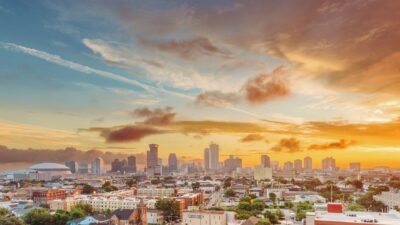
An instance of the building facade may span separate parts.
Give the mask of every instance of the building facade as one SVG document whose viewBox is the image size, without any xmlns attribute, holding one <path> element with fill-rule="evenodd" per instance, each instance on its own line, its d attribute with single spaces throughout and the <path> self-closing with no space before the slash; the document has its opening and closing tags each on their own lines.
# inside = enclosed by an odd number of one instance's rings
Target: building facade
<svg viewBox="0 0 400 225">
<path fill-rule="evenodd" d="M 224 211 L 183 211 L 182 216 L 182 225 L 227 225 L 227 219 L 226 215 Z"/>
<path fill-rule="evenodd" d="M 270 157 L 267 155 L 261 155 L 261 165 L 262 167 L 266 167 L 270 168 L 271 166 Z"/>
</svg>

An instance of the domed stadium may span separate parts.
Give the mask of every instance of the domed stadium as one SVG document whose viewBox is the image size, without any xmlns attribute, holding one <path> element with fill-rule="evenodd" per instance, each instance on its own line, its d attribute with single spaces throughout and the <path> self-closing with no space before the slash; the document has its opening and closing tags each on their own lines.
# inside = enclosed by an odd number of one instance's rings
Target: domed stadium
<svg viewBox="0 0 400 225">
<path fill-rule="evenodd" d="M 64 175 L 71 174 L 71 172 L 69 168 L 62 164 L 54 163 L 40 163 L 38 164 L 33 165 L 28 169 L 34 170 L 40 172 L 46 172 L 50 173 L 54 176 L 55 175 Z"/>
</svg>

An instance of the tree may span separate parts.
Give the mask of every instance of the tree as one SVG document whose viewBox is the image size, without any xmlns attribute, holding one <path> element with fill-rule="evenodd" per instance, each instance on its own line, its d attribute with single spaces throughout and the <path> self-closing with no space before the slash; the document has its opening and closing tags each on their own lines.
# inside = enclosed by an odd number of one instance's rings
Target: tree
<svg viewBox="0 0 400 225">
<path fill-rule="evenodd" d="M 229 187 L 231 187 L 231 183 L 232 179 L 233 178 L 229 177 L 225 179 L 224 182 L 224 186 L 223 186 L 225 189 Z"/>
<path fill-rule="evenodd" d="M 194 190 L 198 190 L 200 187 L 200 183 L 199 182 L 196 182 L 192 183 L 192 189 Z"/>
<path fill-rule="evenodd" d="M 132 187 L 136 184 L 136 180 L 134 179 L 128 179 L 130 180 L 126 181 L 126 185 L 131 188 Z"/>
<path fill-rule="evenodd" d="M 225 191 L 224 196 L 227 197 L 235 197 L 236 194 L 234 190 L 230 188 L 229 188 Z"/>
<path fill-rule="evenodd" d="M 381 202 L 374 199 L 373 200 L 374 192 L 375 191 L 369 191 L 364 195 L 359 198 L 356 202 L 360 205 L 364 207 L 368 211 L 375 211 L 379 212 L 385 209 L 385 205 Z"/>
<path fill-rule="evenodd" d="M 169 222 L 169 221 L 173 221 L 179 218 L 180 216 L 179 207 L 179 203 L 173 199 L 161 199 L 156 202 L 155 206 L 157 210 L 161 210 L 164 218 Z"/>
<path fill-rule="evenodd" d="M 260 219 L 256 224 L 257 225 L 271 225 L 271 222 L 268 220 L 270 219 L 264 218 Z"/>
<path fill-rule="evenodd" d="M 246 196 L 247 197 L 243 197 L 238 201 L 241 202 L 246 202 L 250 204 L 251 202 L 251 198 Z"/>
<path fill-rule="evenodd" d="M 82 192 L 82 194 L 93 194 L 96 190 L 93 186 L 86 184 L 84 184 Z"/>
<path fill-rule="evenodd" d="M 109 192 L 118 190 L 118 188 L 112 185 L 110 181 L 106 181 L 102 186 L 102 188 L 105 192 Z"/>
<path fill-rule="evenodd" d="M 9 213 L 10 215 L 10 211 L 8 209 L 4 208 L 0 208 L 0 217 L 4 217 L 8 215 Z"/>
<path fill-rule="evenodd" d="M 211 176 L 204 176 L 203 180 L 212 180 Z"/>
<path fill-rule="evenodd" d="M 274 204 L 276 200 L 276 194 L 272 192 L 270 193 L 269 194 L 269 198 Z"/>
<path fill-rule="evenodd" d="M 287 209 L 293 208 L 294 204 L 290 201 L 285 201 L 284 204 L 285 208 L 289 208 Z"/>
<path fill-rule="evenodd" d="M 260 211 L 264 210 L 265 206 L 264 202 L 260 200 L 254 200 L 251 204 L 251 209 L 254 211 Z"/>
<path fill-rule="evenodd" d="M 350 183 L 357 189 L 363 189 L 363 185 L 362 181 L 358 180 L 354 180 Z"/>
<path fill-rule="evenodd" d="M 274 224 L 278 224 L 279 222 L 279 215 L 278 217 L 277 213 L 273 212 L 268 210 L 269 211 L 266 211 L 264 215 L 270 222 L 270 223 Z"/>
<path fill-rule="evenodd" d="M 237 219 L 240 220 L 245 220 L 252 216 L 253 214 L 251 212 L 238 210 L 236 216 Z"/>
<path fill-rule="evenodd" d="M 252 199 L 256 199 L 258 197 L 254 194 L 249 194 L 249 197 Z"/>
<path fill-rule="evenodd" d="M 351 203 L 347 206 L 347 210 L 350 211 L 366 211 L 365 207 L 362 206 L 362 205 L 355 203 Z"/>
<path fill-rule="evenodd" d="M 95 212 L 92 207 L 92 206 L 86 203 L 80 202 L 76 203 L 72 208 L 73 209 L 77 209 L 81 210 L 87 215 L 93 215 Z"/>
<path fill-rule="evenodd" d="M 251 204 L 248 202 L 244 201 L 240 201 L 237 207 L 239 210 L 250 211 L 252 210 Z"/>
<path fill-rule="evenodd" d="M 70 214 L 73 219 L 83 218 L 84 217 L 88 215 L 82 210 L 77 208 L 76 208 L 72 208 Z"/>
<path fill-rule="evenodd" d="M 300 209 L 296 210 L 296 220 L 299 221 L 300 221 L 306 218 L 306 211 L 302 210 L 298 210 Z"/>
<path fill-rule="evenodd" d="M 51 215 L 47 209 L 40 208 L 37 208 L 33 209 L 24 216 L 24 222 L 30 225 L 53 225 L 54 223 L 52 215 Z"/>
<path fill-rule="evenodd" d="M 67 224 L 67 222 L 74 219 L 69 213 L 69 212 L 61 210 L 57 210 L 55 214 L 53 216 L 54 225 L 63 225 Z"/>
<path fill-rule="evenodd" d="M 0 217 L 0 225 L 25 225 L 25 223 L 21 220 L 18 218 L 8 218 Z"/>
</svg>

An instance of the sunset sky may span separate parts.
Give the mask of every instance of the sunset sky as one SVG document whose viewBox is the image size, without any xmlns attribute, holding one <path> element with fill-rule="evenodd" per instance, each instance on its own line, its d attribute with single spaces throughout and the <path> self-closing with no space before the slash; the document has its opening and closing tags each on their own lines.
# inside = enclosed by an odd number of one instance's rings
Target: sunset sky
<svg viewBox="0 0 400 225">
<path fill-rule="evenodd" d="M 129 153 L 141 153 L 146 151 L 150 142 L 160 144 L 160 156 L 165 159 L 171 151 L 187 159 L 202 158 L 203 150 L 211 141 L 220 144 L 222 160 L 231 154 L 242 158 L 246 167 L 259 163 L 259 154 L 268 154 L 282 165 L 284 161 L 313 156 L 315 166 L 319 166 L 322 158 L 333 155 L 340 167 L 348 167 L 349 162 L 361 162 L 363 167 L 384 166 L 400 167 L 400 1 L 394 0 L 313 1 L 215 0 L 189 1 L 170 0 L 158 1 L 0 1 L 0 145 L 21 149 L 61 149 L 72 147 L 83 150 L 93 149 Z"/>
</svg>

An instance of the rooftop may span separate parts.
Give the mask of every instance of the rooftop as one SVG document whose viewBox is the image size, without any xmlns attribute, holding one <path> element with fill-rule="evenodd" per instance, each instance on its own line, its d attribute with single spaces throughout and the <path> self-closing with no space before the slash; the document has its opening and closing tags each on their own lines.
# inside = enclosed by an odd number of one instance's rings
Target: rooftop
<svg viewBox="0 0 400 225">
<path fill-rule="evenodd" d="M 354 212 L 336 213 L 320 212 L 316 212 L 316 216 L 315 219 L 321 221 L 329 221 L 348 222 L 365 223 L 372 222 L 375 224 L 396 225 L 400 225 L 400 213 L 392 211 L 388 212 L 390 213 L 368 212 Z"/>
</svg>

